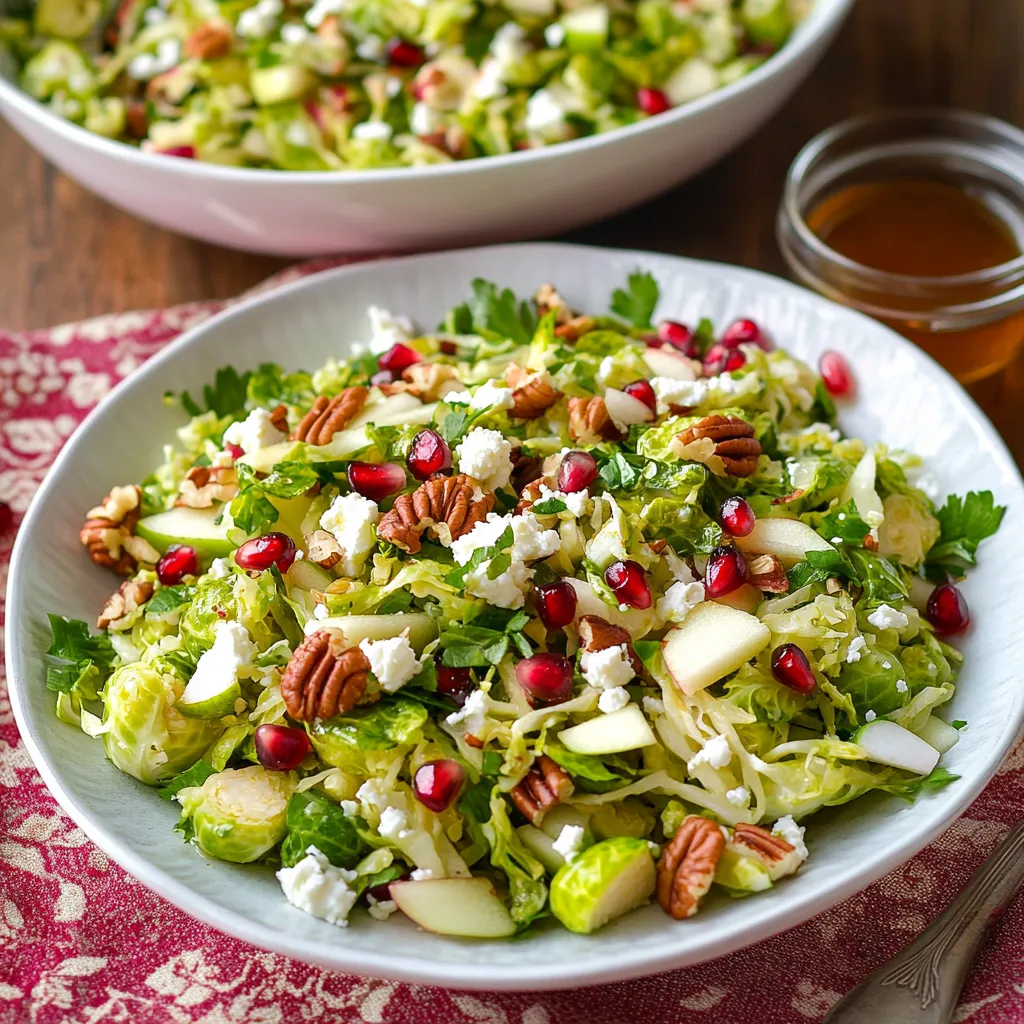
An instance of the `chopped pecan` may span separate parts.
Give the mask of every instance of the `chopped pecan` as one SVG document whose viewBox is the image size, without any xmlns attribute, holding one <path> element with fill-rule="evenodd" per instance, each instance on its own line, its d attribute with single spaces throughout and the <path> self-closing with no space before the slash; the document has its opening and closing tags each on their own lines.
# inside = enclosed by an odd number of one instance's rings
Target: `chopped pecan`
<svg viewBox="0 0 1024 1024">
<path fill-rule="evenodd" d="M 233 466 L 194 466 L 186 475 L 180 486 L 178 495 L 174 503 L 176 507 L 211 508 L 215 502 L 228 503 L 238 494 L 237 473 Z"/>
<path fill-rule="evenodd" d="M 589 316 L 575 316 L 566 322 L 556 327 L 554 332 L 555 336 L 565 341 L 574 342 L 591 331 L 596 327 L 596 320 Z"/>
<path fill-rule="evenodd" d="M 661 554 L 667 545 L 667 540 L 664 538 L 659 538 L 655 540 L 647 542 L 647 545 L 654 554 Z"/>
<path fill-rule="evenodd" d="M 306 548 L 306 558 L 326 569 L 332 569 L 341 559 L 342 552 L 340 545 L 334 535 L 326 531 L 318 529 L 304 535 L 304 541 Z"/>
<path fill-rule="evenodd" d="M 222 57 L 229 53 L 233 44 L 233 34 L 230 24 L 219 19 L 215 19 L 200 24 L 185 41 L 183 51 L 186 57 L 208 60 Z"/>
<path fill-rule="evenodd" d="M 302 419 L 290 436 L 290 440 L 300 440 L 312 445 L 325 445 L 329 443 L 336 432 L 344 428 L 362 409 L 368 397 L 368 389 L 361 386 L 352 386 L 344 389 L 337 395 L 329 399 L 325 396 L 318 396 L 312 408 Z"/>
<path fill-rule="evenodd" d="M 119 589 L 108 598 L 97 620 L 97 628 L 101 629 L 112 628 L 116 630 L 124 627 L 131 615 L 151 598 L 154 592 L 153 583 L 146 581 L 125 580 Z"/>
<path fill-rule="evenodd" d="M 786 593 L 789 589 L 789 582 L 784 565 L 777 557 L 771 554 L 756 554 L 748 556 L 748 582 L 761 591 L 773 593 Z"/>
<path fill-rule="evenodd" d="M 279 404 L 269 413 L 269 419 L 272 425 L 280 432 L 286 434 L 289 432 L 289 428 L 287 416 L 287 407 L 283 404 Z"/>
<path fill-rule="evenodd" d="M 613 624 L 598 615 L 582 615 L 577 622 L 577 630 L 581 647 L 584 652 L 593 652 L 625 645 L 630 662 L 635 674 L 640 675 L 643 669 L 643 663 L 632 646 L 630 633 L 624 628 Z"/>
<path fill-rule="evenodd" d="M 570 434 L 574 440 L 590 443 L 597 443 L 602 440 L 622 440 L 625 435 L 619 432 L 610 417 L 603 398 L 599 397 L 586 398 L 578 397 L 569 399 L 568 405 Z"/>
<path fill-rule="evenodd" d="M 509 414 L 516 418 L 531 419 L 538 418 L 559 400 L 563 393 L 551 386 L 547 371 L 530 372 L 513 363 L 505 370 L 505 380 L 513 390 L 512 399 L 513 403 Z"/>
<path fill-rule="evenodd" d="M 461 388 L 455 368 L 447 364 L 418 362 L 404 369 L 402 376 L 408 386 L 407 390 L 416 397 L 425 402 L 437 401 L 447 392 Z"/>
<path fill-rule="evenodd" d="M 710 889 L 718 862 L 726 845 L 726 838 L 720 826 L 708 819 L 693 814 L 684 818 L 673 838 L 664 849 L 657 870 L 657 897 L 660 904 L 670 916 L 678 920 L 690 917 L 697 912 L 700 900 Z"/>
<path fill-rule="evenodd" d="M 533 503 L 539 500 L 541 496 L 541 480 L 535 480 L 522 489 L 519 499 L 514 510 L 514 515 L 520 515 L 525 511 L 531 507 Z"/>
<path fill-rule="evenodd" d="M 680 457 L 704 463 L 719 475 L 749 476 L 755 472 L 762 449 L 759 441 L 755 438 L 753 425 L 741 418 L 714 414 L 703 418 L 687 428 L 676 437 L 673 449 Z"/>
<path fill-rule="evenodd" d="M 321 629 L 306 637 L 295 651 L 287 665 L 281 679 L 281 691 L 289 716 L 298 721 L 309 721 L 333 717 L 351 710 L 364 696 L 368 680 L 369 662 L 364 653 L 357 647 L 339 651 L 335 640 L 330 631 Z"/>
<path fill-rule="evenodd" d="M 740 848 L 740 852 L 757 857 L 767 869 L 773 881 L 785 875 L 794 873 L 803 861 L 804 857 L 792 844 L 762 827 L 754 824 L 738 823 L 730 844 Z"/>
<path fill-rule="evenodd" d="M 546 755 L 541 754 L 533 763 L 525 776 L 510 793 L 514 804 L 532 825 L 538 826 L 549 808 L 573 795 L 574 787 L 571 777 L 559 765 Z"/>
<path fill-rule="evenodd" d="M 879 546 L 878 541 L 870 533 L 865 536 L 863 543 L 864 549 L 871 551 L 877 551 Z"/>
<path fill-rule="evenodd" d="M 556 325 L 564 325 L 574 317 L 575 313 L 553 285 L 549 283 L 541 284 L 534 296 L 534 300 L 538 308 L 538 312 L 542 317 L 553 311 L 556 315 Z"/>
<path fill-rule="evenodd" d="M 540 480 L 543 475 L 543 460 L 537 456 L 524 455 L 521 447 L 516 447 L 509 453 L 513 468 L 511 474 L 511 484 L 517 494 L 521 494 L 526 486 Z"/>
<path fill-rule="evenodd" d="M 91 509 L 80 531 L 80 541 L 87 549 L 93 561 L 108 568 L 121 575 L 129 575 L 135 572 L 141 563 L 155 564 L 161 556 L 148 542 L 132 533 L 141 511 L 141 489 L 137 486 L 130 486 L 114 487 L 101 504 Z"/>
<path fill-rule="evenodd" d="M 389 542 L 410 553 L 417 553 L 421 547 L 421 535 L 425 531 L 446 544 L 466 534 L 494 508 L 495 499 L 494 494 L 481 494 L 478 485 L 464 473 L 451 477 L 438 477 L 427 481 L 410 494 L 399 495 L 392 508 L 380 520 L 377 530 L 378 538 Z"/>
</svg>

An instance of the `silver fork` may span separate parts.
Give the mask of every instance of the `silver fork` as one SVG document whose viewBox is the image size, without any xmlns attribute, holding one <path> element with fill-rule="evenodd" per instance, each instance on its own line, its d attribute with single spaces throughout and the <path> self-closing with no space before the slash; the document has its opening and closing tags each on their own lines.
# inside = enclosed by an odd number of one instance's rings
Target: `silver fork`
<svg viewBox="0 0 1024 1024">
<path fill-rule="evenodd" d="M 1008 833 L 959 894 L 919 938 L 835 1004 L 822 1024 L 946 1024 L 951 1020 L 966 977 L 976 957 L 990 922 L 1010 900 L 1024 881 L 1024 826 L 1023 822 Z"/>
</svg>

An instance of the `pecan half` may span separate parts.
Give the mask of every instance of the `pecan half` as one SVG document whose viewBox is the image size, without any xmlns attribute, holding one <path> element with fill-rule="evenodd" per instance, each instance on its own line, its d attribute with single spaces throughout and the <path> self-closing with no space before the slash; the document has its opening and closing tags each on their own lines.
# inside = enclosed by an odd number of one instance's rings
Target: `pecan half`
<svg viewBox="0 0 1024 1024">
<path fill-rule="evenodd" d="M 351 710 L 364 696 L 368 679 L 369 663 L 364 653 L 357 647 L 339 651 L 330 631 L 321 629 L 306 637 L 293 654 L 282 675 L 281 690 L 288 714 L 297 721 L 309 721 L 333 717 Z"/>
<path fill-rule="evenodd" d="M 612 421 L 602 397 L 584 398 L 569 398 L 568 405 L 570 434 L 573 439 L 587 443 L 597 443 L 602 440 L 622 440 L 625 435 L 619 432 Z"/>
<path fill-rule="evenodd" d="M 417 553 L 421 547 L 421 535 L 425 532 L 447 544 L 467 533 L 493 509 L 495 501 L 494 494 L 480 495 L 478 484 L 464 473 L 452 477 L 436 478 L 427 481 L 410 494 L 400 495 L 390 510 L 382 516 L 377 528 L 378 538 L 389 542 L 410 553 Z"/>
<path fill-rule="evenodd" d="M 782 562 L 775 556 L 771 554 L 755 554 L 748 557 L 748 582 L 761 591 L 773 593 L 786 593 L 789 589 L 789 580 Z"/>
<path fill-rule="evenodd" d="M 515 447 L 510 453 L 510 459 L 513 467 L 510 481 L 516 493 L 521 494 L 526 486 L 540 480 L 543 475 L 543 460 L 537 456 L 525 455 L 520 447 Z"/>
<path fill-rule="evenodd" d="M 341 548 L 334 535 L 326 531 L 318 529 L 304 535 L 304 541 L 306 548 L 306 558 L 326 569 L 332 569 L 341 559 Z"/>
<path fill-rule="evenodd" d="M 556 327 L 554 332 L 555 336 L 565 341 L 574 342 L 597 327 L 595 318 L 588 316 L 575 316 L 566 322 Z"/>
<path fill-rule="evenodd" d="M 289 432 L 287 413 L 287 407 L 283 404 L 279 404 L 270 412 L 269 417 L 270 422 L 276 429 L 285 434 Z"/>
<path fill-rule="evenodd" d="M 459 390 L 461 386 L 455 368 L 447 364 L 419 362 L 407 367 L 402 374 L 403 380 L 408 384 L 407 391 L 424 402 L 436 401 L 449 391 Z"/>
<path fill-rule="evenodd" d="M 794 846 L 781 837 L 758 825 L 738 823 L 731 841 L 731 845 L 739 848 L 739 852 L 754 856 L 763 863 L 773 881 L 786 875 L 794 873 L 803 861 L 804 857 Z"/>
<path fill-rule="evenodd" d="M 693 814 L 684 818 L 673 838 L 665 847 L 657 869 L 657 897 L 660 904 L 670 916 L 678 920 L 686 919 L 697 912 L 700 900 L 710 889 L 718 862 L 725 847 L 726 839 L 720 826 L 708 819 Z"/>
<path fill-rule="evenodd" d="M 183 51 L 186 57 L 208 60 L 222 57 L 229 53 L 233 44 L 233 33 L 229 23 L 215 19 L 200 24 L 185 41 Z"/>
<path fill-rule="evenodd" d="M 344 428 L 362 409 L 368 397 L 368 389 L 361 386 L 352 386 L 344 389 L 337 395 L 329 399 L 325 396 L 318 396 L 312 408 L 302 419 L 290 436 L 290 440 L 300 440 L 312 445 L 325 445 L 329 443 L 336 432 Z"/>
<path fill-rule="evenodd" d="M 520 493 L 519 500 L 514 510 L 514 515 L 520 515 L 532 506 L 534 502 L 538 501 L 541 496 L 541 480 L 536 480 L 525 486 Z"/>
<path fill-rule="evenodd" d="M 755 472 L 762 449 L 759 441 L 755 438 L 753 425 L 741 418 L 714 414 L 703 418 L 687 428 L 676 437 L 673 449 L 681 458 L 702 462 L 719 475 L 730 475 L 740 477 L 750 476 Z"/>
<path fill-rule="evenodd" d="M 617 646 L 626 645 L 628 657 L 635 674 L 640 675 L 643 669 L 643 663 L 632 646 L 630 633 L 624 628 L 613 624 L 598 615 L 582 615 L 577 622 L 577 630 L 581 647 L 584 652 L 594 652 Z"/>
<path fill-rule="evenodd" d="M 102 629 L 111 628 L 116 630 L 128 625 L 127 621 L 134 612 L 151 598 L 155 589 L 151 582 L 126 580 L 115 593 L 108 598 L 96 622 L 97 628 Z"/>
<path fill-rule="evenodd" d="M 512 398 L 513 404 L 510 410 L 510 415 L 517 418 L 530 419 L 538 418 L 559 400 L 563 394 L 552 386 L 546 371 L 530 372 L 512 363 L 505 371 L 505 380 L 513 390 Z"/>
<path fill-rule="evenodd" d="M 176 507 L 211 508 L 215 502 L 228 503 L 238 494 L 237 473 L 234 467 L 216 466 L 209 467 L 194 466 L 186 475 L 180 486 L 178 495 L 174 503 Z"/>
<path fill-rule="evenodd" d="M 121 575 L 129 575 L 135 572 L 141 563 L 155 564 L 161 556 L 148 542 L 132 533 L 141 511 L 141 489 L 134 485 L 114 487 L 101 504 L 89 510 L 86 520 L 80 531 L 80 541 L 87 549 L 93 561 L 108 568 Z"/>
<path fill-rule="evenodd" d="M 572 780 L 568 773 L 548 756 L 542 754 L 532 764 L 528 772 L 512 791 L 510 795 L 515 805 L 531 824 L 538 826 L 549 808 L 568 799 L 573 794 L 574 788 Z"/>
<path fill-rule="evenodd" d="M 534 296 L 534 300 L 538 308 L 538 313 L 542 317 L 553 311 L 556 315 L 556 325 L 564 325 L 573 318 L 575 313 L 553 285 L 549 283 L 541 284 Z"/>
</svg>

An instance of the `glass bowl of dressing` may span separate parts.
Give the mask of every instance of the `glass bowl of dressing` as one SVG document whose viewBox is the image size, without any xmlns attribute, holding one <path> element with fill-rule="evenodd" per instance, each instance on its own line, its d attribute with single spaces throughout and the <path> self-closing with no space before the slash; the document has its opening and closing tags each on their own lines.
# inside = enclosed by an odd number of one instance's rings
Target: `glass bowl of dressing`
<svg viewBox="0 0 1024 1024">
<path fill-rule="evenodd" d="M 1015 358 L 1024 340 L 1024 132 L 993 118 L 965 111 L 897 110 L 870 114 L 839 123 L 814 138 L 800 151 L 789 170 L 777 219 L 777 241 L 792 272 L 802 282 L 825 295 L 882 320 L 923 348 L 966 384 L 1000 371 Z"/>
</svg>

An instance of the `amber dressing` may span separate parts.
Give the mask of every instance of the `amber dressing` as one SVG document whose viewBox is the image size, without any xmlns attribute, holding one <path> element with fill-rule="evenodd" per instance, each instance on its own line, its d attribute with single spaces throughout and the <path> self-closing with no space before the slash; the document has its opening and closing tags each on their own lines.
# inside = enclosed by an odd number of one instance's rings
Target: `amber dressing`
<svg viewBox="0 0 1024 1024">
<path fill-rule="evenodd" d="M 862 265 L 893 274 L 938 278 L 969 274 L 1002 264 L 1022 254 L 1016 231 L 996 213 L 996 205 L 952 184 L 922 180 L 891 180 L 849 186 L 825 198 L 806 217 L 808 225 L 830 248 Z M 1018 314 L 960 332 L 934 332 L 911 320 L 892 321 L 892 326 L 927 350 L 963 381 L 978 380 L 1009 362 L 1024 335 L 1024 314 Z M 954 299 L 962 304 L 986 298 L 985 284 L 958 285 Z M 877 293 L 872 297 L 880 303 L 891 297 L 891 308 L 908 308 L 906 293 L 888 295 Z"/>
</svg>

